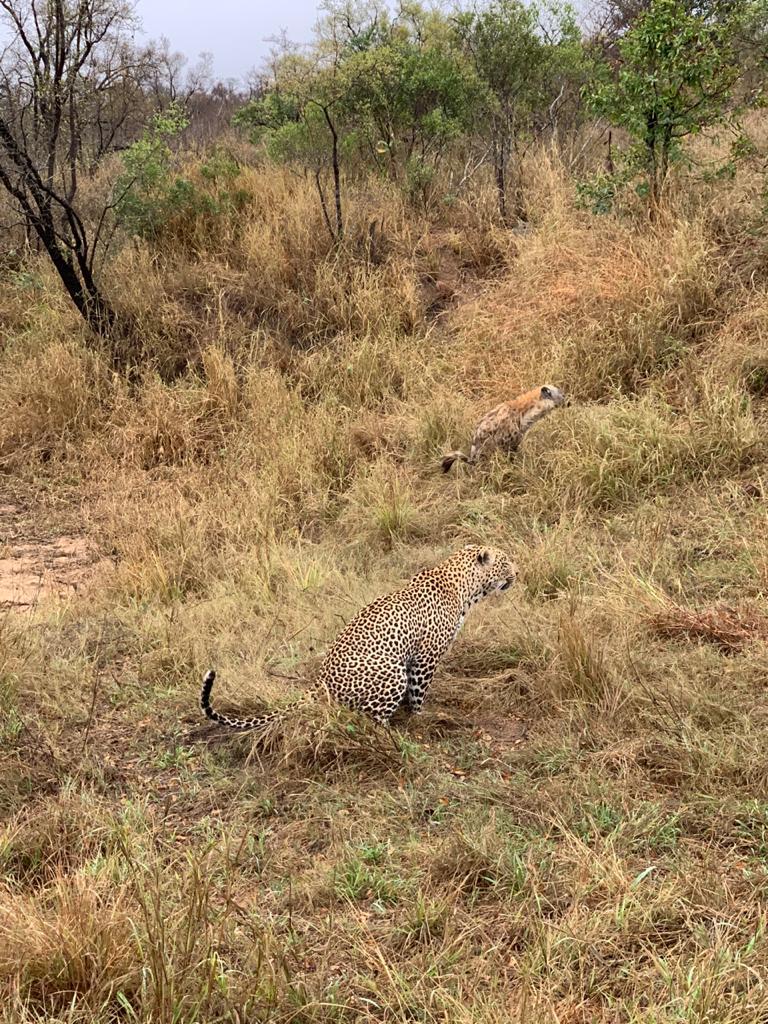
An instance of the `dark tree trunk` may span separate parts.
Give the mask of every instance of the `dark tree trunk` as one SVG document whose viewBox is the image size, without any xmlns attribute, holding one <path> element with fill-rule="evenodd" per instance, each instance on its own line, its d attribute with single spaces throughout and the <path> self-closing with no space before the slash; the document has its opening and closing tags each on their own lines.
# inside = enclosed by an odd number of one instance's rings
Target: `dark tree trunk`
<svg viewBox="0 0 768 1024">
<path fill-rule="evenodd" d="M 645 143 L 648 167 L 648 187 L 649 217 L 651 221 L 656 221 L 660 197 L 658 154 L 658 124 L 656 114 L 652 112 L 646 116 L 646 124 Z"/>
<path fill-rule="evenodd" d="M 109 340 L 114 330 L 116 320 L 114 311 L 101 293 L 90 274 L 78 274 L 72 262 L 62 255 L 55 242 L 51 247 L 43 237 L 43 244 L 67 292 L 78 311 L 91 330 L 98 336 Z"/>
<path fill-rule="evenodd" d="M 336 220 L 335 236 L 336 242 L 341 241 L 344 232 L 342 206 L 342 202 L 340 168 L 338 134 L 328 107 L 314 101 L 322 112 L 332 137 L 332 165 L 334 185 L 335 220 Z M 324 214 L 328 223 L 327 211 L 324 206 Z M 319 188 L 319 176 L 316 180 Z"/>
<path fill-rule="evenodd" d="M 666 126 L 662 134 L 658 163 L 657 174 L 656 194 L 655 201 L 657 208 L 661 205 L 662 200 L 669 169 L 670 155 L 672 144 L 672 127 Z"/>
<path fill-rule="evenodd" d="M 320 177 L 320 171 L 316 169 L 315 176 L 315 181 L 323 215 L 326 226 L 333 241 L 336 241 L 336 235 L 334 231 L 328 211 L 326 200 Z"/>
<path fill-rule="evenodd" d="M 341 240 L 343 236 L 343 223 L 339 156 L 338 145 L 338 135 L 332 120 L 328 112 L 327 108 L 323 108 L 326 120 L 332 135 L 332 163 L 334 183 L 334 192 L 336 223 L 336 230 L 337 240 Z"/>
<path fill-rule="evenodd" d="M 612 131 L 609 130 L 606 144 L 607 148 L 606 155 L 605 167 L 607 175 L 614 175 L 615 169 L 612 152 Z"/>
<path fill-rule="evenodd" d="M 35 232 L 58 274 L 73 303 L 91 330 L 99 336 L 108 339 L 115 325 L 115 314 L 95 283 L 90 267 L 88 242 L 80 219 L 68 200 L 58 194 L 43 180 L 27 154 L 22 151 L 5 122 L 0 117 L 0 151 L 4 152 L 16 172 L 8 171 L 0 165 L 0 183 L 18 203 L 28 224 Z M 57 230 L 53 209 L 54 205 L 60 209 L 69 230 Z"/>
<path fill-rule="evenodd" d="M 334 133 L 333 144 L 333 164 L 334 186 L 334 192 L 336 216 L 337 234 L 338 239 L 343 238 L 343 224 L 340 175 L 340 171 L 338 155 L 338 140 Z"/>
</svg>

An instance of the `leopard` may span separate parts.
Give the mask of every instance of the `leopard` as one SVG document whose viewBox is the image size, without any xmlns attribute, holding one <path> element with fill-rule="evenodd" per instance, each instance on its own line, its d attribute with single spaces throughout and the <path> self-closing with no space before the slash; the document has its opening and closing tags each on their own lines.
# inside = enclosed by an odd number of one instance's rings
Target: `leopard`
<svg viewBox="0 0 768 1024">
<path fill-rule="evenodd" d="M 324 696 L 354 711 L 363 713 L 380 726 L 389 726 L 396 711 L 402 707 L 407 714 L 420 714 L 436 668 L 456 639 L 470 610 L 480 601 L 508 590 L 518 578 L 517 565 L 499 548 L 469 544 L 455 552 L 445 560 L 414 575 L 404 588 L 373 600 L 350 621 L 329 647 L 313 687 L 293 704 L 249 718 L 230 717 L 212 708 L 211 694 L 216 674 L 212 668 L 204 676 L 200 699 L 201 712 L 212 721 L 236 730 L 258 730 L 284 717 L 299 704 Z"/>
<path fill-rule="evenodd" d="M 472 439 L 469 455 L 460 450 L 447 453 L 441 460 L 442 472 L 447 473 L 458 459 L 472 466 L 482 457 L 497 449 L 511 455 L 516 452 L 524 436 L 531 427 L 558 407 L 570 403 L 564 393 L 551 383 L 527 391 L 516 398 L 502 403 L 485 414 L 476 426 Z"/>
</svg>

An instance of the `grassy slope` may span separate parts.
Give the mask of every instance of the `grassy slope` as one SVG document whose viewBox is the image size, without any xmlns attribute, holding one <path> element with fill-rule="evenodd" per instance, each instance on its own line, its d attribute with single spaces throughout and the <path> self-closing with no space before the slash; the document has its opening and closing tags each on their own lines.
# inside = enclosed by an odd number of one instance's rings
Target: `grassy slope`
<svg viewBox="0 0 768 1024">
<path fill-rule="evenodd" d="M 273 173 L 246 172 L 251 204 L 230 224 L 178 224 L 154 254 L 138 248 L 120 256 L 120 301 L 141 323 L 139 348 L 161 369 L 129 388 L 85 350 L 72 315 L 46 276 L 17 276 L 0 298 L 8 339 L 0 360 L 0 457 L 6 477 L 48 523 L 78 518 L 116 565 L 96 589 L 61 608 L 0 619 L 0 804 L 6 823 L 0 834 L 0 1021 L 414 1021 L 754 1022 L 768 1014 L 765 888 L 768 877 L 768 659 L 760 610 L 768 585 L 765 503 L 768 484 L 768 284 L 759 243 L 747 231 L 761 183 L 748 176 L 677 202 L 668 222 L 654 229 L 573 210 L 570 185 L 553 159 L 538 155 L 532 194 L 532 234 L 500 235 L 477 205 L 430 227 L 376 186 L 354 195 L 348 253 L 329 252 L 311 191 Z M 198 680 L 210 662 L 219 668 L 218 701 L 243 709 L 296 693 L 339 626 L 361 605 L 468 540 L 495 543 L 513 552 L 522 569 L 515 595 L 477 609 L 438 678 L 423 719 L 388 738 L 353 715 L 319 707 L 261 743 L 207 728 L 196 712 Z M 442 446 L 459 443 L 488 403 L 547 379 L 568 389 L 576 403 L 533 431 L 518 459 L 443 478 L 436 469 Z M 704 640 L 689 640 L 684 612 L 728 605 L 701 624 Z M 372 214 L 385 223 L 371 261 L 364 259 Z M 168 372 L 191 357 L 193 370 L 172 379 Z"/>
</svg>

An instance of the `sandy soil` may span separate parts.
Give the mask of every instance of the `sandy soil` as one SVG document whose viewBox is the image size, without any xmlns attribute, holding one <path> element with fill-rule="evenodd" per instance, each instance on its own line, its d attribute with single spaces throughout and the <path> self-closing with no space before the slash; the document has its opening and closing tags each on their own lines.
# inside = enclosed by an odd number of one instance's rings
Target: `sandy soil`
<svg viewBox="0 0 768 1024">
<path fill-rule="evenodd" d="M 68 533 L 46 536 L 34 530 L 20 506 L 13 504 L 0 504 L 0 609 L 26 610 L 49 598 L 71 596 L 91 581 L 104 562 L 85 536 Z"/>
</svg>

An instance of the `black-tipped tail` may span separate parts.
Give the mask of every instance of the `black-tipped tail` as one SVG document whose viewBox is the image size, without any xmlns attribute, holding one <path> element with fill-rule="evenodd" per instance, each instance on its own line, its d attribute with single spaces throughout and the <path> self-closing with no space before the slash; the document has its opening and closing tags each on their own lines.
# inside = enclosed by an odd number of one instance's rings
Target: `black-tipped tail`
<svg viewBox="0 0 768 1024">
<path fill-rule="evenodd" d="M 211 707 L 210 699 L 213 686 L 216 676 L 215 670 L 211 669 L 205 674 L 202 685 L 200 700 L 200 705 L 203 712 L 210 720 L 217 721 L 218 717 Z"/>
<path fill-rule="evenodd" d="M 279 718 L 285 713 L 281 710 L 269 712 L 249 719 L 233 718 L 214 710 L 211 704 L 211 694 L 216 675 L 215 671 L 211 669 L 205 675 L 203 679 L 200 697 L 200 706 L 207 719 L 230 728 L 240 730 L 249 730 L 259 728 Z"/>
</svg>

